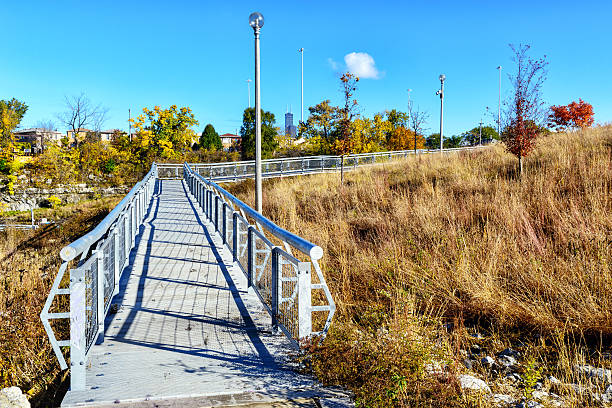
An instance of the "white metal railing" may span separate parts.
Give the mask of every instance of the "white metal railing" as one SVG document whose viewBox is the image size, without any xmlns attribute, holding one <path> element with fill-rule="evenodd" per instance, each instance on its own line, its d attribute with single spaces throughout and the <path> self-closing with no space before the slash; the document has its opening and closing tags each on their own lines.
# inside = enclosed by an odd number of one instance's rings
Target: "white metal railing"
<svg viewBox="0 0 612 408">
<path fill-rule="evenodd" d="M 154 193 L 157 168 L 155 162 L 146 176 L 132 188 L 126 196 L 92 231 L 63 248 L 60 252 L 62 262 L 40 316 L 54 351 L 62 369 L 68 368 L 61 347 L 70 347 L 70 386 L 72 390 L 85 390 L 85 370 L 88 352 L 93 344 L 104 340 L 104 321 L 111 304 L 112 297 L 118 292 L 121 273 L 129 264 L 129 255 Z M 70 338 L 58 340 L 49 321 L 59 319 L 70 319 Z M 67 304 L 60 299 L 56 308 L 60 312 L 49 312 L 56 298 L 61 295 L 69 295 L 69 311 L 65 311 Z M 69 271 L 69 287 L 65 286 L 64 277 L 69 265 L 80 255 L 76 267 Z"/>
<path fill-rule="evenodd" d="M 340 171 L 343 165 L 345 170 L 352 170 L 360 166 L 386 162 L 416 154 L 432 154 L 439 153 L 439 150 L 432 150 L 420 149 L 418 150 L 409 150 L 380 152 L 346 155 L 342 164 L 342 156 L 311 156 L 262 160 L 262 177 L 266 178 L 294 176 L 298 175 Z M 221 182 L 232 182 L 255 177 L 255 161 L 237 161 L 235 162 L 205 163 L 191 163 L 190 166 L 193 171 L 210 181 Z M 443 149 L 444 153 L 481 149 L 483 145 L 457 148 Z M 167 174 L 173 178 L 180 178 L 180 171 L 176 165 L 167 165 L 172 167 L 167 170 Z"/>
<path fill-rule="evenodd" d="M 231 252 L 236 265 L 246 274 L 249 287 L 252 287 L 270 314 L 273 326 L 281 329 L 294 343 L 312 335 L 324 335 L 329 329 L 336 307 L 318 262 L 323 256 L 322 248 L 278 226 L 215 183 L 207 180 L 196 172 L 186 162 L 183 172 L 184 179 L 190 190 L 208 218 L 222 237 L 224 243 Z M 313 313 L 325 313 L 324 318 L 313 320 Z M 293 248 L 298 253 L 292 253 Z M 312 267 L 316 273 L 311 273 Z M 278 245 L 271 241 L 276 240 Z"/>
</svg>

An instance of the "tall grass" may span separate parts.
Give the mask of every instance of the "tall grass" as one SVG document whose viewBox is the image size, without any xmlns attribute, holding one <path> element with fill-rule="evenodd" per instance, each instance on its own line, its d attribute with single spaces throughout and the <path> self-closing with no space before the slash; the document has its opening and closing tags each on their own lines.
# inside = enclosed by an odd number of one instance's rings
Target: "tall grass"
<svg viewBox="0 0 612 408">
<path fill-rule="evenodd" d="M 525 162 L 522 179 L 518 179 L 516 159 L 497 145 L 478 152 L 465 152 L 444 156 L 414 157 L 394 163 L 379 165 L 349 173 L 344 186 L 340 185 L 339 174 L 329 174 L 274 180 L 264 183 L 264 214 L 282 226 L 322 246 L 325 251 L 322 267 L 337 302 L 339 312 L 327 342 L 332 344 L 346 338 L 348 328 L 364 333 L 371 324 L 366 317 L 377 309 L 382 316 L 375 326 L 388 330 L 405 310 L 398 310 L 398 299 L 406 298 L 413 307 L 410 316 L 435 317 L 454 323 L 455 327 L 467 326 L 490 332 L 514 333 L 521 337 L 554 339 L 558 333 L 585 341 L 598 340 L 600 345 L 608 344 L 612 336 L 612 200 L 612 127 L 601 127 L 583 131 L 551 135 L 540 140 L 536 149 Z M 346 378 L 341 381 L 351 386 L 364 401 L 371 403 L 372 388 L 364 388 L 368 382 L 355 383 Z M 252 201 L 250 183 L 227 186 L 248 203 Z"/>
</svg>

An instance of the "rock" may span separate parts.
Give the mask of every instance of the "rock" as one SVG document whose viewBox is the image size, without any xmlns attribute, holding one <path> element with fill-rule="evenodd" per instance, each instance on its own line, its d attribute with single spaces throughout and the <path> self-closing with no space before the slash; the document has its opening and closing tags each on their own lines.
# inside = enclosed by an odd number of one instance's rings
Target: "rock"
<svg viewBox="0 0 612 408">
<path fill-rule="evenodd" d="M 513 408 L 543 408 L 543 405 L 535 401 L 531 400 L 530 401 L 524 402 L 520 402 L 514 405 Z"/>
<path fill-rule="evenodd" d="M 562 384 L 560 380 L 559 380 L 555 377 L 551 375 L 551 376 L 548 377 L 549 382 L 553 385 L 558 386 Z"/>
<path fill-rule="evenodd" d="M 532 392 L 532 397 L 536 400 L 541 400 L 539 401 L 545 400 L 549 398 L 549 394 L 548 392 L 535 390 L 535 391 Z"/>
<path fill-rule="evenodd" d="M 496 354 L 499 356 L 497 357 L 508 356 L 514 358 L 515 360 L 519 358 L 520 357 L 520 353 L 516 351 L 511 348 L 507 348 Z"/>
<path fill-rule="evenodd" d="M 26 397 L 22 392 L 20 388 L 16 387 L 8 387 L 10 388 L 5 388 L 0 391 L 0 408 L 30 408 L 30 404 Z"/>
<path fill-rule="evenodd" d="M 495 364 L 495 359 L 489 356 L 486 356 L 481 359 L 481 363 L 482 365 L 490 368 L 494 366 Z"/>
<path fill-rule="evenodd" d="M 482 380 L 470 375 L 464 374 L 459 376 L 459 380 L 461 388 L 465 390 L 479 391 L 480 392 L 491 393 L 490 387 Z"/>
<path fill-rule="evenodd" d="M 466 358 L 462 360 L 463 365 L 469 370 L 473 369 L 472 368 L 472 361 L 469 359 Z"/>
<path fill-rule="evenodd" d="M 495 394 L 492 396 L 492 400 L 494 403 L 501 404 L 511 404 L 514 400 L 510 395 L 504 394 Z"/>
<path fill-rule="evenodd" d="M 598 384 L 605 385 L 612 383 L 612 370 L 602 368 L 598 368 L 588 365 L 577 365 L 575 368 L 577 374 L 585 377 L 589 379 Z"/>
<path fill-rule="evenodd" d="M 515 383 L 521 380 L 521 376 L 516 373 L 508 373 L 504 378 L 508 381 L 514 383 Z"/>
<path fill-rule="evenodd" d="M 515 357 L 508 355 L 502 355 L 498 357 L 498 360 L 499 364 L 505 367 L 512 367 L 516 366 L 518 362 L 517 361 Z"/>
<path fill-rule="evenodd" d="M 424 369 L 427 374 L 432 375 L 442 375 L 444 372 L 442 367 L 440 363 L 438 362 L 432 362 L 434 363 L 425 364 Z"/>
</svg>

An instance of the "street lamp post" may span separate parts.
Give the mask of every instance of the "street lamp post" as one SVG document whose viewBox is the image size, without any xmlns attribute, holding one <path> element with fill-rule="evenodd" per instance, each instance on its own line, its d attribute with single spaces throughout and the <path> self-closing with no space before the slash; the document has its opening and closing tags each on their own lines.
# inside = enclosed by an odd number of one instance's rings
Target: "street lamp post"
<svg viewBox="0 0 612 408">
<path fill-rule="evenodd" d="M 247 79 L 246 82 L 247 82 L 248 92 L 248 106 L 250 109 L 251 105 L 250 90 L 250 84 L 252 81 L 251 79 Z"/>
<path fill-rule="evenodd" d="M 498 135 L 502 134 L 501 133 L 501 75 L 502 67 L 501 65 L 497 67 L 497 68 L 499 72 L 499 83 L 498 102 Z"/>
<path fill-rule="evenodd" d="M 303 72 L 304 74 L 303 65 L 303 54 L 304 48 L 300 48 L 298 51 L 301 55 L 301 109 L 300 114 L 301 112 L 300 118 L 300 122 L 303 123 Z"/>
<path fill-rule="evenodd" d="M 440 114 L 440 152 L 444 151 L 443 150 L 443 111 L 444 89 L 444 82 L 446 77 L 443 73 L 439 77 L 440 83 L 441 81 L 441 86 L 440 90 L 438 90 L 435 94 L 440 96 L 441 105 Z"/>
<path fill-rule="evenodd" d="M 262 14 L 258 12 L 254 12 L 249 17 L 249 25 L 254 29 L 255 47 L 255 132 L 255 185 L 255 204 L 257 212 L 262 213 L 262 190 L 261 157 L 261 117 L 260 94 L 260 56 L 259 35 L 261 27 L 264 25 L 264 19 Z"/>
<path fill-rule="evenodd" d="M 482 118 L 480 122 L 479 133 L 479 145 L 482 145 L 482 127 L 483 123 Z"/>
</svg>

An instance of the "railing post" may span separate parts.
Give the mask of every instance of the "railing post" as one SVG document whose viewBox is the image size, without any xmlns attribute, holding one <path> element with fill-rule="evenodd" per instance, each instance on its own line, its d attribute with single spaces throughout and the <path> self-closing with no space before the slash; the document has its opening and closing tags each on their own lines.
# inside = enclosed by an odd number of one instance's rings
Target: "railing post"
<svg viewBox="0 0 612 408">
<path fill-rule="evenodd" d="M 232 237 L 233 245 L 232 252 L 234 261 L 237 261 L 238 257 L 238 248 L 237 250 L 239 240 L 238 239 L 238 213 L 233 211 L 232 216 L 233 220 L 232 225 L 233 233 Z"/>
<path fill-rule="evenodd" d="M 222 209 L 222 221 L 223 239 L 223 243 L 227 245 L 227 204 L 223 202 Z"/>
<path fill-rule="evenodd" d="M 301 164 L 302 174 L 304 173 L 305 169 L 305 159 L 302 158 L 301 160 Z"/>
<path fill-rule="evenodd" d="M 214 196 L 215 216 L 214 223 L 216 232 L 217 231 L 219 231 L 219 196 L 217 195 Z"/>
<path fill-rule="evenodd" d="M 104 335 L 105 327 L 104 329 L 105 305 L 105 275 L 103 257 L 103 251 L 99 250 L 95 250 L 92 255 L 96 257 L 95 261 L 97 264 L 97 306 L 98 334 L 96 344 L 102 344 L 104 341 Z"/>
<path fill-rule="evenodd" d="M 253 227 L 249 225 L 247 231 L 247 243 L 248 257 L 247 264 L 247 275 L 248 287 L 251 287 L 253 284 L 253 274 L 255 267 L 255 239 L 253 231 Z"/>
<path fill-rule="evenodd" d="M 310 336 L 312 332 L 312 310 L 311 287 L 312 282 L 311 273 L 311 262 L 299 262 L 297 266 L 298 272 L 298 319 L 299 323 L 298 330 L 298 335 L 300 339 Z"/>
<path fill-rule="evenodd" d="M 129 241 L 128 226 L 129 220 L 128 213 L 126 212 L 123 217 L 124 217 L 123 224 L 124 222 L 124 241 L 122 244 L 124 247 L 124 265 L 125 263 L 129 257 Z"/>
<path fill-rule="evenodd" d="M 115 227 L 113 235 L 114 245 L 113 257 L 114 263 L 113 261 L 114 275 L 115 279 L 114 280 L 115 284 L 113 292 L 113 296 L 117 294 L 119 289 L 120 270 L 119 269 L 119 237 L 118 230 L 119 226 L 117 223 L 117 227 Z"/>
<path fill-rule="evenodd" d="M 271 291 L 271 301 L 272 327 L 275 332 L 278 327 L 278 319 L 277 319 L 280 301 L 280 296 L 282 293 L 282 285 L 279 291 L 279 286 L 283 284 L 280 279 L 280 270 L 278 248 L 274 247 L 272 250 L 272 273 L 271 282 L 272 286 Z"/>
<path fill-rule="evenodd" d="M 70 390 L 75 391 L 84 390 L 86 385 L 85 367 L 86 331 L 86 292 L 85 275 L 84 270 L 79 268 L 70 270 Z"/>
<path fill-rule="evenodd" d="M 175 176 L 178 180 L 179 177 L 178 176 L 179 171 L 178 173 L 178 167 L 175 167 Z"/>
</svg>

